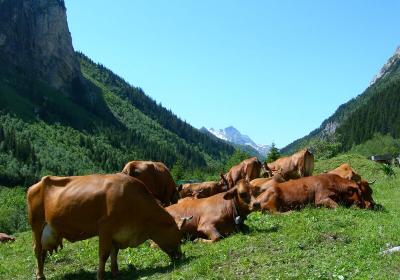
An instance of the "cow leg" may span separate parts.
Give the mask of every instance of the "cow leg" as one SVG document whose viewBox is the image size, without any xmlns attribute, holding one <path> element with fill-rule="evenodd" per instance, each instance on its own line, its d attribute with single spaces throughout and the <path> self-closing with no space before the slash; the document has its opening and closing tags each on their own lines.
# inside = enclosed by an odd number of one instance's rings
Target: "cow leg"
<svg viewBox="0 0 400 280">
<path fill-rule="evenodd" d="M 210 239 L 206 240 L 200 240 L 203 242 L 208 243 L 212 243 L 218 241 L 223 238 L 223 237 L 213 225 L 208 225 L 199 230 L 202 232 Z"/>
<path fill-rule="evenodd" d="M 111 260 L 111 271 L 114 278 L 116 278 L 117 277 L 119 272 L 117 259 L 118 257 L 118 252 L 119 250 L 114 244 L 111 249 L 111 256 L 110 254 Z"/>
<path fill-rule="evenodd" d="M 107 235 L 109 234 L 100 233 L 99 236 L 99 266 L 97 276 L 97 280 L 104 280 L 105 272 L 105 265 L 109 256 L 110 256 L 111 250 L 113 246 L 112 245 L 112 240 L 110 236 Z"/>
<path fill-rule="evenodd" d="M 328 198 L 325 198 L 316 202 L 316 205 L 319 206 L 323 206 L 328 208 L 332 208 L 333 209 L 338 207 L 339 206 L 336 202 L 331 199 L 332 198 L 326 197 Z"/>
<path fill-rule="evenodd" d="M 37 270 L 36 279 L 39 280 L 43 280 L 45 279 L 44 272 L 44 264 L 46 256 L 46 252 L 42 249 L 41 238 L 41 230 L 34 230 L 34 250 L 37 261 Z"/>
</svg>

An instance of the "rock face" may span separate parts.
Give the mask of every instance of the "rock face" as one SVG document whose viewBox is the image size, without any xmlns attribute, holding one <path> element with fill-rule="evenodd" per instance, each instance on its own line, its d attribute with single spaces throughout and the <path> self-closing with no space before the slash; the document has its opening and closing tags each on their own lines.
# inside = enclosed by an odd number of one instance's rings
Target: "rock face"
<svg viewBox="0 0 400 280">
<path fill-rule="evenodd" d="M 74 86 L 74 84 L 80 84 L 82 77 L 79 64 L 72 45 L 72 39 L 68 28 L 65 4 L 63 0 L 0 0 L 0 71 L 20 75 L 30 80 L 39 80 L 55 88 L 64 92 L 69 92 Z"/>
</svg>

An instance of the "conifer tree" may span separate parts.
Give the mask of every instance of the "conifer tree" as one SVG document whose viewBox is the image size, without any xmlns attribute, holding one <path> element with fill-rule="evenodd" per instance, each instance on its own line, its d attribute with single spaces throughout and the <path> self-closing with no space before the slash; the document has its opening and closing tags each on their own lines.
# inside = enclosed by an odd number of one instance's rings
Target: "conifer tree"
<svg viewBox="0 0 400 280">
<path fill-rule="evenodd" d="M 267 154 L 266 161 L 268 163 L 272 162 L 276 160 L 281 157 L 278 147 L 277 149 L 275 143 L 272 143 L 271 148 L 268 152 Z"/>
</svg>

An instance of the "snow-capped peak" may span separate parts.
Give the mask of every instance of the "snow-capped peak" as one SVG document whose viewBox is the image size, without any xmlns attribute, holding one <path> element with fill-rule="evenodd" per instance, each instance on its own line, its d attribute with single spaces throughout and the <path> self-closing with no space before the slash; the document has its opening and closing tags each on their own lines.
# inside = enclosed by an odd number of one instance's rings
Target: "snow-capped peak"
<svg viewBox="0 0 400 280">
<path fill-rule="evenodd" d="M 213 128 L 207 129 L 209 132 L 218 138 L 238 145 L 245 146 L 249 146 L 257 150 L 260 154 L 261 155 L 265 156 L 268 151 L 271 148 L 267 145 L 259 144 L 257 144 L 248 136 L 241 133 L 235 128 L 232 126 L 230 126 L 224 129 L 215 129 Z"/>
</svg>

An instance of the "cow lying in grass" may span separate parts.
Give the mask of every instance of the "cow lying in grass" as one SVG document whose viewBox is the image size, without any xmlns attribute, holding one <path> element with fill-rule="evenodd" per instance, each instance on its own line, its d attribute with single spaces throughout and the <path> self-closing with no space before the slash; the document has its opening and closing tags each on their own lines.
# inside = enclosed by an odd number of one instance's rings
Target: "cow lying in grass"
<svg viewBox="0 0 400 280">
<path fill-rule="evenodd" d="M 258 196 L 265 191 L 270 187 L 278 183 L 282 183 L 286 181 L 282 174 L 279 171 L 272 176 L 273 177 L 267 178 L 259 178 L 255 179 L 250 182 L 252 189 L 252 194 L 256 197 Z"/>
<path fill-rule="evenodd" d="M 197 198 L 195 199 L 209 197 L 214 195 L 228 190 L 228 184 L 222 174 L 221 176 L 222 180 L 219 182 L 213 181 L 198 183 L 190 183 L 184 184 L 178 188 L 179 193 L 181 198 L 190 197 Z"/>
<path fill-rule="evenodd" d="M 340 204 L 347 206 L 355 205 L 361 208 L 373 208 L 374 203 L 371 194 L 366 194 L 362 192 L 366 192 L 356 182 L 348 180 L 334 174 L 322 174 L 322 175 L 307 177 L 276 184 L 267 189 L 264 193 L 257 197 L 256 201 L 259 202 L 263 211 L 268 211 L 272 213 L 279 212 L 283 212 L 301 208 L 309 204 L 317 206 L 322 206 L 330 208 L 336 208 Z M 370 200 L 365 199 L 369 196 Z"/>
<path fill-rule="evenodd" d="M 199 199 L 187 198 L 183 199 L 176 204 L 166 208 L 169 214 L 174 218 L 177 223 L 188 216 L 192 218 L 182 226 L 181 231 L 204 242 L 214 242 L 236 231 L 243 229 L 244 225 L 244 221 L 249 213 L 253 210 L 259 210 L 259 203 L 255 202 L 255 198 L 251 194 L 251 187 L 248 181 L 242 179 L 231 190 L 206 198 Z"/>
<path fill-rule="evenodd" d="M 373 190 L 371 189 L 370 185 L 374 184 L 375 181 L 370 183 L 362 178 L 359 174 L 355 172 L 353 168 L 349 165 L 349 164 L 345 163 L 335 169 L 328 172 L 328 174 L 335 174 L 345 179 L 351 180 L 357 183 L 357 184 L 361 190 L 361 193 L 366 204 L 366 208 L 373 208 L 375 204 L 372 197 Z"/>
<path fill-rule="evenodd" d="M 172 259 L 177 259 L 181 257 L 180 245 L 182 234 L 174 220 L 158 203 L 142 182 L 122 173 L 118 174 L 64 177 L 46 176 L 38 183 L 30 187 L 27 194 L 28 204 L 29 222 L 32 228 L 34 240 L 34 249 L 38 264 L 37 279 L 44 279 L 44 264 L 47 252 L 51 252 L 61 247 L 63 238 L 73 242 L 99 236 L 99 265 L 97 279 L 104 279 L 105 263 L 111 254 L 111 269 L 114 276 L 118 273 L 117 255 L 120 248 L 135 247 L 149 239 L 153 240 Z"/>
</svg>

